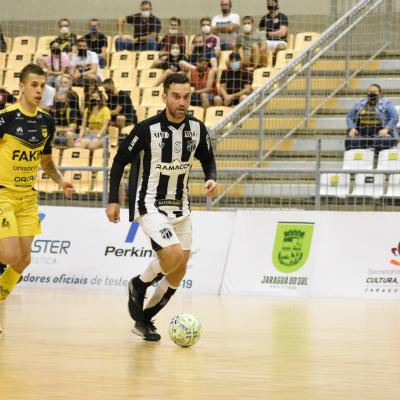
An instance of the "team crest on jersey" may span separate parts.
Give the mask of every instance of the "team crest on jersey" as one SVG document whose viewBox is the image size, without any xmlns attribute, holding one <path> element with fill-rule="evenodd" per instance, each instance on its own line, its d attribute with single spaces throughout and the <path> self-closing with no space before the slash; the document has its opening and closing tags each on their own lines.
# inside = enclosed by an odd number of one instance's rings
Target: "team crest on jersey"
<svg viewBox="0 0 400 400">
<path fill-rule="evenodd" d="M 191 140 L 187 142 L 187 149 L 190 153 L 191 152 L 195 151 L 196 147 L 196 143 L 197 144 L 195 140 Z"/>
<path fill-rule="evenodd" d="M 48 135 L 48 131 L 46 126 L 42 126 L 42 135 L 45 139 Z"/>
<path fill-rule="evenodd" d="M 168 227 L 167 227 L 160 229 L 160 233 L 163 239 L 170 239 L 172 236 L 173 235 L 171 231 Z"/>
</svg>

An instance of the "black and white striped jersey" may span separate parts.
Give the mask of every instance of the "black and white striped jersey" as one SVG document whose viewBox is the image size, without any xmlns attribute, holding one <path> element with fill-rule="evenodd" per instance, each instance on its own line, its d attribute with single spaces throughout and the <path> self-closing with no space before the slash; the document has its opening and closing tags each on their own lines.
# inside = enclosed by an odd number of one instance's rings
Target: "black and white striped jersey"
<svg viewBox="0 0 400 400">
<path fill-rule="evenodd" d="M 117 203 L 119 187 L 124 168 L 128 163 L 132 164 L 129 183 L 129 195 L 130 221 L 146 213 L 160 212 L 172 218 L 190 215 L 190 208 L 188 196 L 188 183 L 190 170 L 195 157 L 200 161 L 207 181 L 211 179 L 216 180 L 216 164 L 208 131 L 202 122 L 195 118 L 187 115 L 184 121 L 180 124 L 175 124 L 168 121 L 165 109 L 163 112 L 136 125 L 127 138 L 122 142 L 114 159 L 110 175 L 110 184 L 109 203 Z"/>
</svg>

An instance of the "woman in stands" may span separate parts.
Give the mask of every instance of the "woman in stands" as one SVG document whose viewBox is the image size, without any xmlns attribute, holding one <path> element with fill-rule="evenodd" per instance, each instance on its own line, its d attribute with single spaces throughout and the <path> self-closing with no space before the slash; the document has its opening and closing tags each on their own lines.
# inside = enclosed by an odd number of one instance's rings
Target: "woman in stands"
<svg viewBox="0 0 400 400">
<path fill-rule="evenodd" d="M 80 130 L 79 138 L 75 141 L 74 145 L 75 147 L 86 148 L 92 151 L 103 146 L 104 142 L 104 136 L 107 132 L 108 127 L 111 119 L 111 114 L 109 108 L 105 105 L 106 102 L 102 93 L 98 91 L 91 93 L 89 102 L 89 106 L 85 109 L 82 124 Z"/>
</svg>

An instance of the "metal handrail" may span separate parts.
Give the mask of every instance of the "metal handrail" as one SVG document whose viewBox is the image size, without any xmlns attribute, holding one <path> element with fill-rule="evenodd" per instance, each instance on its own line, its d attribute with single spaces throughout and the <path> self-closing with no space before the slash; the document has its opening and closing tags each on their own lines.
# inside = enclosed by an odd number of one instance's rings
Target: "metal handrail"
<svg viewBox="0 0 400 400">
<path fill-rule="evenodd" d="M 371 13 L 375 8 L 381 4 L 384 0 L 362 0 L 351 9 L 332 25 L 318 38 L 307 48 L 303 51 L 263 85 L 241 102 L 227 115 L 219 120 L 210 130 L 211 136 L 215 137 L 219 134 L 224 133 L 224 138 L 233 131 L 246 120 L 249 116 L 254 114 L 277 94 L 282 90 L 294 79 L 318 59 L 344 35 L 363 19 L 367 15 Z M 359 15 L 366 10 L 365 15 L 361 15 L 352 25 L 349 20 Z M 273 89 L 275 85 L 288 76 L 290 77 L 276 89 Z M 326 48 L 321 51 L 321 46 L 330 38 L 332 39 Z M 246 111 L 245 116 L 235 121 L 241 111 Z M 259 101 L 255 108 L 250 108 L 250 106 Z M 224 129 L 228 124 L 232 124 L 225 132 Z M 339 31 L 340 35 L 334 35 Z M 344 32 L 343 27 L 347 27 Z M 266 94 L 272 90 L 272 93 Z M 315 53 L 314 57 L 311 56 Z"/>
</svg>

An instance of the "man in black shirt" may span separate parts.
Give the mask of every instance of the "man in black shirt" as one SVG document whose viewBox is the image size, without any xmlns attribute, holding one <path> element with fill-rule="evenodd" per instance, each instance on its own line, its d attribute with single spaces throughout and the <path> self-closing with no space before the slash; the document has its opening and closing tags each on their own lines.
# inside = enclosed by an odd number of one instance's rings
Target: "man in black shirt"
<svg viewBox="0 0 400 400">
<path fill-rule="evenodd" d="M 242 64 L 241 57 L 239 52 L 232 52 L 229 57 L 228 69 L 222 72 L 220 83 L 220 93 L 223 98 L 225 107 L 226 106 L 236 105 L 250 94 L 252 90 L 251 86 L 252 82 L 252 75 L 248 70 L 243 69 Z"/>
<path fill-rule="evenodd" d="M 90 32 L 84 36 L 84 40 L 87 42 L 89 50 L 94 52 L 98 55 L 100 68 L 105 68 L 107 61 L 107 55 L 108 39 L 104 34 L 99 31 L 99 20 L 96 18 L 92 18 L 89 23 Z"/>
<path fill-rule="evenodd" d="M 287 44 L 288 26 L 289 25 L 288 18 L 285 14 L 281 13 L 280 14 L 278 0 L 267 0 L 267 7 L 269 12 L 261 18 L 259 25 L 259 31 L 266 31 L 266 37 L 267 45 L 268 49 L 274 52 L 279 50 L 283 50 L 287 48 Z"/>
<path fill-rule="evenodd" d="M 152 9 L 152 2 L 145 0 L 141 2 L 140 7 L 141 12 L 133 15 L 119 18 L 118 25 L 120 37 L 116 39 L 115 46 L 116 44 L 116 51 L 129 50 L 139 51 L 146 50 L 158 50 L 157 36 L 161 29 L 161 21 L 151 13 Z M 134 25 L 133 38 L 124 36 L 122 34 L 122 28 L 125 23 Z"/>
<path fill-rule="evenodd" d="M 115 87 L 114 81 L 111 79 L 107 79 L 103 81 L 103 86 L 105 91 L 107 95 L 107 105 L 111 112 L 111 121 L 121 130 L 124 126 L 129 125 L 135 124 L 137 121 L 136 113 L 133 106 L 131 99 L 127 91 L 118 91 Z"/>
<path fill-rule="evenodd" d="M 205 195 L 212 195 L 216 188 L 216 165 L 209 135 L 203 123 L 195 118 L 187 115 L 190 100 L 191 86 L 187 76 L 179 73 L 175 73 L 168 76 L 164 82 L 164 91 L 163 98 L 167 108 L 163 112 L 136 125 L 128 137 L 122 142 L 114 159 L 110 174 L 110 184 L 109 203 L 105 212 L 110 222 L 118 223 L 120 215 L 120 207 L 118 195 L 120 181 L 126 165 L 132 163 L 129 186 L 130 198 L 130 220 L 137 220 L 151 240 L 152 246 L 158 257 L 154 259 L 142 274 L 130 280 L 128 306 L 131 317 L 136 321 L 132 332 L 150 341 L 160 340 L 152 319 L 167 303 L 178 287 L 185 274 L 187 264 L 191 251 L 192 233 L 188 195 L 188 183 L 190 170 L 195 157 L 200 160 L 205 176 Z M 146 289 L 159 280 L 159 285 L 143 310 Z"/>
</svg>

